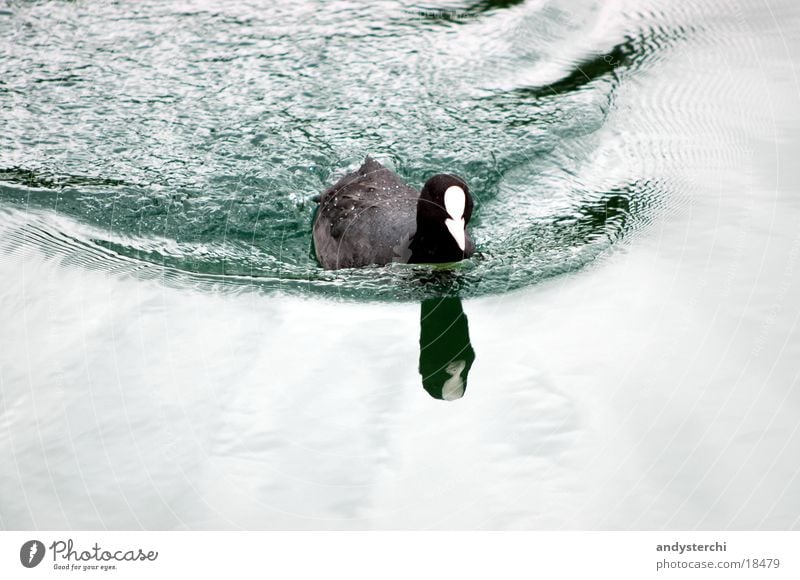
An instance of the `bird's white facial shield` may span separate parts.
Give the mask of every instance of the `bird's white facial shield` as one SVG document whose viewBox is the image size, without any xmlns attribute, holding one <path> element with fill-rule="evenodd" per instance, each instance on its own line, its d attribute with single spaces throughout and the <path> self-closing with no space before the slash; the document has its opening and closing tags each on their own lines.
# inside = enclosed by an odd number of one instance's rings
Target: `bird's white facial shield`
<svg viewBox="0 0 800 580">
<path fill-rule="evenodd" d="M 449 217 L 445 219 L 445 224 L 448 230 L 455 240 L 461 250 L 465 252 L 465 226 L 464 213 L 466 202 L 466 196 L 464 190 L 458 186 L 451 186 L 445 191 L 444 198 L 445 209 Z"/>
</svg>

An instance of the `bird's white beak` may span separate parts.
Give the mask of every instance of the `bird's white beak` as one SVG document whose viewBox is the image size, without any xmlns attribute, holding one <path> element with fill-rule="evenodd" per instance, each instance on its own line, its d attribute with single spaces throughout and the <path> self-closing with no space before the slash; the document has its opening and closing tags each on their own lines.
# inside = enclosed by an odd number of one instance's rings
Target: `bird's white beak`
<svg viewBox="0 0 800 580">
<path fill-rule="evenodd" d="M 463 218 L 456 220 L 449 218 L 445 220 L 445 224 L 448 230 L 455 240 L 462 252 L 465 251 L 465 223 Z"/>
</svg>

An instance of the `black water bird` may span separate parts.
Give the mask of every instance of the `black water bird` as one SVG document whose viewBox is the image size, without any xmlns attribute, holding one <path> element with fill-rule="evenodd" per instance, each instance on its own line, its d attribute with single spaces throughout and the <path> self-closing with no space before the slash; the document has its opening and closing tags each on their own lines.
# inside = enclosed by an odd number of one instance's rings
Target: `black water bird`
<svg viewBox="0 0 800 580">
<path fill-rule="evenodd" d="M 353 268 L 372 264 L 383 265 L 393 262 L 408 263 L 440 263 L 455 262 L 471 256 L 475 250 L 466 228 L 472 215 L 473 201 L 466 183 L 459 177 L 447 174 L 434 175 L 426 183 L 420 193 L 401 180 L 399 176 L 368 156 L 359 169 L 346 175 L 317 198 L 319 205 L 313 227 L 314 248 L 318 260 L 325 269 Z"/>
</svg>

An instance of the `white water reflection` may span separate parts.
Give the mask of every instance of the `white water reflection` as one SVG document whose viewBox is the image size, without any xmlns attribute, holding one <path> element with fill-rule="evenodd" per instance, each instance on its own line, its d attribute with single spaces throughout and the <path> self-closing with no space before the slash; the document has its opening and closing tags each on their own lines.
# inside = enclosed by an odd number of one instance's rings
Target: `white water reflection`
<svg viewBox="0 0 800 580">
<path fill-rule="evenodd" d="M 463 398 L 437 401 L 423 388 L 419 373 L 420 305 L 304 299 L 237 286 L 216 292 L 212 286 L 165 283 L 116 266 L 104 269 L 101 255 L 78 256 L 56 236 L 19 234 L 22 211 L 0 212 L 0 475 L 0 527 L 5 529 L 346 528 L 788 529 L 800 527 L 800 425 L 800 201 L 798 85 L 792 58 L 799 54 L 766 13 L 736 20 L 725 46 L 708 39 L 651 64 L 642 76 L 621 85 L 611 127 L 627 136 L 617 148 L 610 130 L 596 156 L 611 151 L 627 164 L 624 173 L 664 180 L 673 195 L 654 210 L 646 227 L 616 243 L 589 267 L 518 292 L 463 302 L 475 355 Z M 506 178 L 522 179 L 526 166 Z"/>
<path fill-rule="evenodd" d="M 771 236 L 764 238 L 758 221 L 743 230 L 741 245 L 692 225 L 704 203 L 699 203 L 654 236 L 641 239 L 590 270 L 514 295 L 465 302 L 476 357 L 465 398 L 453 402 L 435 401 L 423 390 L 417 370 L 420 307 L 306 300 L 244 292 L 236 295 L 167 288 L 158 283 L 59 265 L 30 247 L 3 258 L 2 396 L 3 405 L 2 458 L 2 524 L 10 528 L 361 528 L 365 527 L 678 528 L 794 528 L 800 505 L 795 458 L 800 447 L 796 418 L 800 260 L 797 207 L 775 213 Z M 719 205 L 715 209 L 727 221 L 739 208 Z"/>
</svg>

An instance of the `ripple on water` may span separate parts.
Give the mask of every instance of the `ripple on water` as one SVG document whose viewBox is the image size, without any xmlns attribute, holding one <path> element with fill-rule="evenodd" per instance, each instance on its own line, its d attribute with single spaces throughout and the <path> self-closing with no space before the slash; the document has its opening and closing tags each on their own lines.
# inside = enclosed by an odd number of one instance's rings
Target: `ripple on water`
<svg viewBox="0 0 800 580">
<path fill-rule="evenodd" d="M 215 11 L 176 12 L 161 6 L 142 6 L 133 15 L 127 7 L 59 5 L 52 16 L 37 5 L 13 7 L 14 58 L 0 62 L 0 105 L 10 108 L 8 129 L 0 139 L 0 201 L 3 205 L 4 251 L 33 245 L 71 265 L 161 279 L 170 284 L 196 284 L 373 299 L 414 299 L 456 289 L 465 297 L 504 292 L 582 268 L 649 221 L 670 196 L 673 185 L 657 158 L 680 153 L 643 143 L 640 130 L 628 124 L 618 102 L 627 86 L 697 28 L 637 9 L 586 2 L 566 8 L 552 3 L 482 1 L 440 13 L 392 6 L 348 9 L 340 5 L 304 6 L 265 15 L 242 4 Z M 456 267 L 456 275 L 442 281 L 435 268 L 402 266 L 327 273 L 316 265 L 309 241 L 313 206 L 307 199 L 372 153 L 418 188 L 430 174 L 446 171 L 463 175 L 478 201 L 472 230 L 480 255 Z M 639 115 L 642 123 L 668 123 L 662 113 L 683 96 L 666 93 Z M 125 19 L 122 29 L 101 23 Z M 24 103 L 12 91 L 25 93 Z"/>
</svg>

